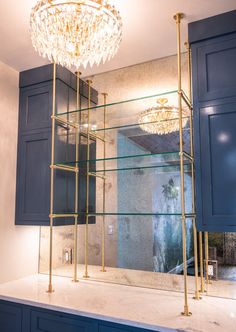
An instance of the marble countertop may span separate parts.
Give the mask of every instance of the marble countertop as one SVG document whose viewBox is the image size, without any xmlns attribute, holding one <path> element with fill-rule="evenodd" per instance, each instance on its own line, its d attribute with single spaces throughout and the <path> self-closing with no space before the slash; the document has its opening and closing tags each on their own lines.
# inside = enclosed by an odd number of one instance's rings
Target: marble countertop
<svg viewBox="0 0 236 332">
<path fill-rule="evenodd" d="M 179 293 L 111 284 L 86 280 L 82 280 L 78 283 L 73 283 L 69 278 L 61 277 L 53 277 L 53 284 L 56 292 L 49 294 L 47 293 L 48 277 L 44 275 L 35 275 L 29 277 L 0 285 L 0 299 L 31 305 L 72 314 L 110 321 L 125 324 L 132 326 L 147 328 L 154 331 L 161 331 L 165 332 L 172 328 L 175 331 L 208 332 L 231 332 L 235 331 L 236 321 L 236 304 L 235 300 L 211 297 L 204 296 L 201 301 L 196 301 L 189 297 L 189 305 L 193 315 L 190 317 L 184 317 L 180 314 L 183 309 L 183 294 Z"/>
</svg>

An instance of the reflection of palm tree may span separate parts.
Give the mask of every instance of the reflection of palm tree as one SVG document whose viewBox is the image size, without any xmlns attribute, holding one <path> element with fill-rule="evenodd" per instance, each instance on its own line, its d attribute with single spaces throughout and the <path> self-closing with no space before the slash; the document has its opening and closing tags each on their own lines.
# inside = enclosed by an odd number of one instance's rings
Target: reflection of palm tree
<svg viewBox="0 0 236 332">
<path fill-rule="evenodd" d="M 178 190 L 175 186 L 174 181 L 172 178 L 168 181 L 168 184 L 164 185 L 162 185 L 163 190 L 162 193 L 163 193 L 165 198 L 166 198 L 166 200 L 176 199 L 177 201 L 178 197 Z"/>
</svg>

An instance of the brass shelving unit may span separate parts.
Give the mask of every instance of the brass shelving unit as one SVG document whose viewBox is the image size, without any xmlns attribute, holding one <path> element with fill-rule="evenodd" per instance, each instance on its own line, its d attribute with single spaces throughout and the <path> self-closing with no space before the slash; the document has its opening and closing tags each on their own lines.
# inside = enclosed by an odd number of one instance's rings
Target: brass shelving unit
<svg viewBox="0 0 236 332">
<path fill-rule="evenodd" d="M 80 74 L 77 72 L 77 110 L 56 115 L 56 106 L 55 102 L 56 90 L 56 65 L 54 65 L 53 90 L 52 134 L 51 178 L 50 232 L 50 251 L 49 274 L 49 281 L 48 292 L 53 292 L 52 279 L 53 224 L 54 218 L 73 217 L 75 221 L 74 230 L 74 272 L 73 281 L 78 282 L 77 268 L 78 234 L 78 176 L 81 165 L 86 166 L 86 217 L 85 232 L 84 236 L 85 240 L 85 265 L 84 278 L 89 278 L 88 263 L 88 246 L 89 224 L 89 217 L 94 216 L 102 216 L 102 257 L 101 264 L 102 272 L 106 272 L 105 261 L 105 217 L 108 215 L 173 215 L 181 217 L 182 224 L 184 288 L 184 309 L 182 314 L 185 316 L 190 316 L 188 301 L 187 257 L 186 252 L 186 220 L 191 219 L 193 225 L 194 247 L 195 269 L 195 299 L 200 300 L 200 292 L 204 292 L 203 258 L 202 247 L 202 233 L 199 234 L 200 256 L 200 265 L 201 287 L 199 292 L 198 267 L 198 238 L 196 225 L 195 204 L 194 160 L 193 139 L 193 117 L 191 75 L 191 51 L 189 45 L 186 43 L 188 54 L 189 90 L 188 95 L 183 91 L 182 86 L 181 53 L 181 37 L 180 24 L 184 14 L 178 13 L 174 16 L 177 29 L 177 47 L 178 69 L 178 90 L 166 92 L 157 95 L 134 99 L 122 102 L 107 104 L 107 94 L 103 92 L 103 105 L 95 106 L 91 106 L 91 81 L 87 81 L 88 87 L 88 108 L 81 109 L 79 94 L 79 80 Z M 126 166 L 121 170 L 139 168 L 176 167 L 180 167 L 181 183 L 181 211 L 172 214 L 164 213 L 145 212 L 141 213 L 126 212 L 114 213 L 106 210 L 106 175 L 112 171 L 119 171 L 119 168 L 106 167 L 110 160 L 125 158 L 135 159 L 135 155 L 129 156 L 108 158 L 106 148 L 107 132 L 113 130 L 117 130 L 121 128 L 133 127 L 139 125 L 134 123 L 125 125 L 107 126 L 107 108 L 151 98 L 161 97 L 173 93 L 177 94 L 178 98 L 179 122 L 179 139 L 180 147 L 178 152 L 165 153 L 169 156 L 178 156 L 167 163 L 149 163 L 143 167 L 139 166 Z M 54 209 L 54 172 L 56 169 L 75 173 L 75 208 L 74 213 L 68 214 L 55 214 Z M 61 123 L 64 125 L 74 127 L 76 152 L 75 161 L 69 162 L 55 163 L 54 155 L 55 151 L 55 129 L 56 123 Z M 90 177 L 100 178 L 103 182 L 103 197 L 102 210 L 93 212 L 89 211 L 89 181 Z M 183 141 L 183 105 L 189 109 L 190 137 L 190 153 L 184 152 Z M 186 167 L 190 167 L 192 182 L 192 212 L 186 212 L 185 199 L 185 190 L 184 186 Z M 99 140 L 103 143 L 103 158 L 99 159 L 90 160 L 90 139 Z M 95 130 L 91 130 L 90 120 L 92 110 L 98 111 L 102 110 L 103 126 Z M 87 160 L 80 160 L 79 155 L 79 135 L 83 135 L 87 141 Z M 81 130 L 80 117 L 81 112 L 86 113 L 87 119 L 87 130 Z M 90 172 L 90 163 L 100 163 L 103 167 Z M 157 158 L 162 154 L 148 154 L 146 158 Z M 68 120 L 68 114 L 73 115 L 73 121 Z"/>
</svg>

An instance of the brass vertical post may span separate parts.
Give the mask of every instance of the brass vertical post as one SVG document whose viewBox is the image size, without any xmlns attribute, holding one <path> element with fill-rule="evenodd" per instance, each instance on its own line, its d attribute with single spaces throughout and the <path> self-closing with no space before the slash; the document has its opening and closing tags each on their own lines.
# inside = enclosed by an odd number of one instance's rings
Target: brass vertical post
<svg viewBox="0 0 236 332">
<path fill-rule="evenodd" d="M 105 160 L 106 156 L 106 135 L 105 131 L 106 125 L 106 113 L 107 93 L 102 93 L 103 97 L 104 108 L 103 111 L 103 123 L 104 129 L 103 140 L 104 138 L 103 147 L 103 192 L 103 211 L 102 230 L 102 272 L 106 272 L 105 265 L 105 214 L 104 216 L 106 205 L 106 177 L 105 179 L 106 172 L 105 167 L 106 169 L 106 164 Z"/>
<path fill-rule="evenodd" d="M 208 240 L 209 242 L 208 236 L 208 232 L 204 232 L 205 246 L 205 275 L 206 283 L 207 285 L 211 283 L 209 279 L 208 269 L 209 255 L 209 247 Z"/>
<path fill-rule="evenodd" d="M 200 271 L 201 285 L 200 292 L 203 293 L 205 292 L 204 274 L 203 261 L 203 247 L 202 236 L 202 232 L 199 232 L 199 252 L 200 258 L 199 256 L 200 264 Z"/>
<path fill-rule="evenodd" d="M 88 271 L 88 239 L 89 219 L 89 190 L 90 174 L 89 176 L 90 168 L 90 118 L 91 98 L 91 86 L 92 82 L 91 80 L 87 80 L 88 88 L 88 107 L 87 128 L 87 152 L 86 156 L 87 160 L 86 167 L 86 215 L 85 236 L 85 269 L 84 278 L 89 278 Z"/>
<path fill-rule="evenodd" d="M 186 226 L 185 203 L 184 179 L 184 162 L 183 139 L 183 134 L 182 111 L 182 89 L 181 56 L 181 38 L 180 27 L 181 19 L 185 16 L 181 13 L 177 13 L 174 17 L 177 27 L 177 49 L 178 71 L 178 97 L 179 119 L 179 128 L 180 150 L 180 161 L 181 183 L 181 192 L 182 226 L 182 231 L 183 253 L 184 279 L 184 310 L 182 314 L 185 316 L 190 316 L 191 314 L 189 310 L 188 304 L 188 300 L 187 275 L 187 264 L 186 241 Z"/>
<path fill-rule="evenodd" d="M 81 72 L 77 72 L 75 73 L 77 81 L 76 96 L 76 109 L 77 107 L 76 117 L 75 122 L 76 120 L 75 137 L 75 157 L 76 163 L 75 168 L 76 166 L 75 177 L 75 210 L 76 218 L 75 216 L 74 235 L 74 273 L 73 280 L 74 282 L 78 282 L 78 234 L 78 184 L 79 178 L 78 169 L 78 165 L 77 163 L 79 159 L 79 112 L 78 114 L 80 107 L 80 78 Z"/>
<path fill-rule="evenodd" d="M 194 161 L 194 157 L 193 136 L 193 109 L 190 109 L 190 154 L 192 159 L 191 166 L 191 177 L 192 199 L 192 213 L 194 214 L 193 221 L 193 225 L 194 247 L 194 255 L 195 277 L 195 294 L 194 299 L 199 300 L 201 299 L 199 292 L 198 279 L 198 247 L 197 234 L 196 219 L 195 215 L 196 211 L 195 206 L 195 180 Z M 185 45 L 187 49 L 188 55 L 188 90 L 189 99 L 192 106 L 192 87 L 191 66 L 191 50 L 188 41 Z"/>
<path fill-rule="evenodd" d="M 52 112 L 52 132 L 51 153 L 51 165 L 50 169 L 51 169 L 50 191 L 50 216 L 49 214 L 50 220 L 50 233 L 49 242 L 50 240 L 49 249 L 49 283 L 47 292 L 50 293 L 54 292 L 52 282 L 53 257 L 53 222 L 54 200 L 54 168 L 52 167 L 54 164 L 55 141 L 55 125 L 56 103 L 56 64 L 54 61 L 53 66 L 53 91 Z"/>
</svg>

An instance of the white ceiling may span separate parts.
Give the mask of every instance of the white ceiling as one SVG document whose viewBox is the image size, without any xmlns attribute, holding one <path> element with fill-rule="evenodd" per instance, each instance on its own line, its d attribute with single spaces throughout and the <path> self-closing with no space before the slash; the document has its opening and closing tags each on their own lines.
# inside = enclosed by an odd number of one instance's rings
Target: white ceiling
<svg viewBox="0 0 236 332">
<path fill-rule="evenodd" d="M 123 40 L 118 53 L 112 60 L 104 65 L 94 66 L 93 68 L 81 69 L 83 76 L 86 76 L 119 68 L 128 66 L 171 55 L 176 53 L 176 41 L 175 24 L 172 18 L 175 13 L 180 11 L 186 14 L 186 18 L 183 22 L 183 41 L 187 40 L 187 24 L 191 22 L 221 13 L 236 9 L 236 0 L 111 0 L 120 11 L 123 19 Z M 0 0 L 0 60 L 19 71 L 35 67 L 48 63 L 45 59 L 39 57 L 32 47 L 29 32 L 29 18 L 31 9 L 38 0 Z"/>
</svg>

